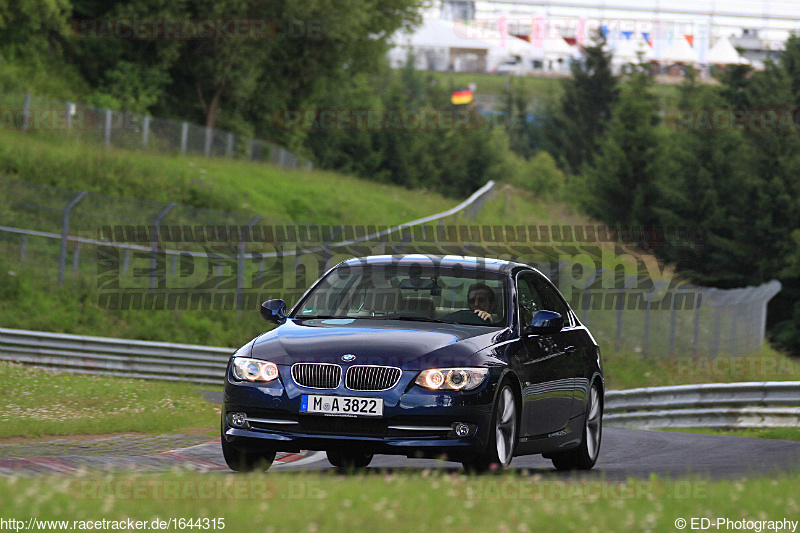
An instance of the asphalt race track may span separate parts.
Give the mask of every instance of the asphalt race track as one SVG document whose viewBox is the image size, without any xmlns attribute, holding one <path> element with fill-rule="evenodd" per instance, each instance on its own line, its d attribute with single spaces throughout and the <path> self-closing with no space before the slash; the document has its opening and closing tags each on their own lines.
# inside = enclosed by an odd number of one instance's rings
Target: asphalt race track
<svg viewBox="0 0 800 533">
<path fill-rule="evenodd" d="M 800 469 L 800 442 L 605 427 L 600 457 L 594 470 L 580 475 L 621 481 L 629 477 L 648 477 L 652 473 L 665 477 L 679 477 L 690 475 L 713 478 L 725 478 L 777 473 Z M 176 435 L 145 436 L 124 435 L 107 438 L 75 441 L 60 439 L 46 442 L 0 445 L 0 475 L 70 474 L 84 470 L 153 472 L 170 470 L 176 467 L 191 470 L 226 471 L 219 441 Z M 323 452 L 305 452 L 298 454 L 279 454 L 270 471 L 304 471 L 333 469 Z M 461 471 L 458 463 L 380 455 L 373 459 L 369 469 L 420 469 L 429 468 L 451 471 Z M 514 458 L 511 468 L 544 475 L 561 476 L 566 475 L 553 469 L 550 461 L 538 455 Z"/>
</svg>

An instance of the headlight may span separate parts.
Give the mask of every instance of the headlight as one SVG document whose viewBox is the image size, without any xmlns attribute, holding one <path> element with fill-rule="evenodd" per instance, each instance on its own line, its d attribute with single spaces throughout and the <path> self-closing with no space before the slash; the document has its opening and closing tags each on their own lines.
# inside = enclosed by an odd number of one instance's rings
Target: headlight
<svg viewBox="0 0 800 533">
<path fill-rule="evenodd" d="M 241 357 L 234 357 L 232 364 L 233 375 L 237 380 L 255 382 L 267 382 L 272 381 L 278 378 L 279 373 L 276 365 L 271 362 Z"/>
<path fill-rule="evenodd" d="M 422 371 L 416 379 L 416 384 L 432 390 L 471 390 L 476 388 L 482 384 L 490 371 L 486 368 L 446 368 L 444 369 L 429 369 Z"/>
</svg>

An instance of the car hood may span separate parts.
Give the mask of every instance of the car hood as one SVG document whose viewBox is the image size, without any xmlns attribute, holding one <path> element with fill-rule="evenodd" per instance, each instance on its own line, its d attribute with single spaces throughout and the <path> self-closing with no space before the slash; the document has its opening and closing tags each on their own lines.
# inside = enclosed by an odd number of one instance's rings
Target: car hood
<svg viewBox="0 0 800 533">
<path fill-rule="evenodd" d="M 509 328 L 491 328 L 476 326 L 389 320 L 345 319 L 317 319 L 309 320 L 289 319 L 285 323 L 258 337 L 250 345 L 250 357 L 268 360 L 280 365 L 288 365 L 298 362 L 312 362 L 343 363 L 342 356 L 349 354 L 356 357 L 349 364 L 386 365 L 396 366 L 406 370 L 421 370 L 425 368 L 455 366 L 461 364 L 473 354 L 496 343 L 507 339 L 510 333 Z"/>
</svg>

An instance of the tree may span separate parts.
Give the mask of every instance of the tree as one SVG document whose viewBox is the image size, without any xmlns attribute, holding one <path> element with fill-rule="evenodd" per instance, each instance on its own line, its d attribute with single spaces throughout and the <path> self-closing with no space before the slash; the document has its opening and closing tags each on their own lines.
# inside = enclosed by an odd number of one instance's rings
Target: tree
<svg viewBox="0 0 800 533">
<path fill-rule="evenodd" d="M 397 29 L 417 23 L 422 0 L 323 0 L 312 2 L 299 2 L 267 0 L 187 0 L 188 17 L 267 21 L 269 32 L 255 31 L 255 38 L 214 40 L 186 43 L 172 72 L 173 83 L 171 99 L 164 106 L 180 111 L 184 115 L 200 111 L 207 126 L 215 126 L 221 113 L 240 115 L 253 125 L 257 134 L 291 146 L 298 146 L 305 135 L 277 127 L 273 120 L 275 113 L 313 108 L 313 101 L 323 90 L 347 85 L 356 75 L 375 69 L 387 51 L 387 40 Z"/>
<path fill-rule="evenodd" d="M 20 56 L 28 58 L 36 54 L 46 54 L 51 46 L 61 47 L 67 31 L 67 22 L 71 9 L 70 0 L 30 0 L 26 1 L 12 0 L 0 0 L 0 53 Z"/>
<path fill-rule="evenodd" d="M 613 109 L 612 116 L 608 130 L 599 145 L 597 156 L 592 164 L 584 164 L 583 171 L 587 193 L 582 200 L 583 206 L 590 215 L 612 224 L 634 224 L 650 225 L 656 222 L 657 218 L 652 208 L 658 197 L 658 159 L 661 133 L 658 127 L 659 119 L 654 100 L 648 93 L 649 82 L 644 73 L 637 73 L 622 91 L 619 101 Z"/>
<path fill-rule="evenodd" d="M 186 17 L 184 0 L 73 0 L 73 31 L 67 58 L 79 68 L 81 73 L 90 85 L 110 98 L 106 105 L 133 112 L 146 113 L 163 100 L 171 80 L 170 72 L 185 42 L 160 36 L 153 38 L 125 38 L 139 20 L 147 23 L 147 32 L 157 28 L 159 22 L 180 21 Z"/>
<path fill-rule="evenodd" d="M 584 165 L 591 162 L 597 148 L 597 141 L 606 130 L 612 115 L 612 109 L 619 96 L 617 81 L 611 70 L 611 55 L 605 50 L 606 40 L 602 33 L 598 32 L 594 44 L 583 48 L 583 62 L 574 62 L 571 66 L 572 77 L 564 83 L 564 93 L 560 108 L 548 130 L 550 134 L 551 151 L 563 167 L 574 174 L 578 174 Z"/>
</svg>

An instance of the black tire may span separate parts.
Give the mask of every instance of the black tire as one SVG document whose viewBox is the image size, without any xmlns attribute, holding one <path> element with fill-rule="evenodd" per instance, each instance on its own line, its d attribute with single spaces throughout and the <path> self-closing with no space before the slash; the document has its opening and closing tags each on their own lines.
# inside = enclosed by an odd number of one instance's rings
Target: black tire
<svg viewBox="0 0 800 533">
<path fill-rule="evenodd" d="M 225 424 L 223 418 L 221 440 L 223 455 L 226 463 L 230 469 L 239 472 L 267 471 L 276 458 L 276 451 L 267 449 L 262 449 L 256 450 L 238 447 L 228 442 L 225 436 Z"/>
<path fill-rule="evenodd" d="M 467 472 L 476 473 L 481 473 L 493 470 L 500 471 L 508 466 L 512 459 L 517 440 L 517 403 L 510 384 L 506 382 L 501 386 L 492 414 L 490 435 L 485 450 L 477 456 L 462 463 Z"/>
<path fill-rule="evenodd" d="M 374 454 L 369 454 L 361 452 L 351 451 L 344 451 L 328 450 L 326 453 L 329 462 L 335 467 L 345 469 L 359 469 L 367 467 L 372 460 Z"/>
<path fill-rule="evenodd" d="M 561 453 L 550 457 L 555 468 L 559 470 L 588 470 L 593 468 L 599 455 L 602 433 L 602 401 L 598 384 L 593 384 L 588 397 L 581 444 L 576 448 L 567 452 Z"/>
</svg>

